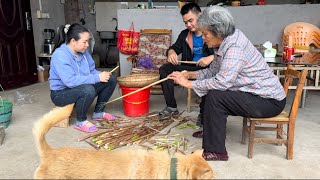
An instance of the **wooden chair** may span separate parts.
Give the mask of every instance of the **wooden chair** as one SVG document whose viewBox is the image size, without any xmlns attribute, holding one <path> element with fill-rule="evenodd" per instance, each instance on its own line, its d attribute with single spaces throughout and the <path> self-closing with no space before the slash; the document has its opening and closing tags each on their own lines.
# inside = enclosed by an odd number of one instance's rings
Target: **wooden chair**
<svg viewBox="0 0 320 180">
<path fill-rule="evenodd" d="M 249 133 L 248 158 L 252 158 L 253 154 L 253 147 L 254 143 L 258 143 L 262 142 L 267 143 L 274 143 L 280 145 L 285 144 L 287 149 L 286 156 L 288 160 L 293 159 L 293 153 L 294 133 L 296 117 L 298 112 L 299 106 L 300 101 L 303 88 L 306 78 L 307 70 L 298 71 L 288 68 L 285 73 L 284 88 L 287 95 L 290 84 L 291 85 L 294 77 L 298 77 L 298 82 L 293 101 L 291 105 L 290 113 L 284 111 L 277 116 L 269 118 L 253 118 L 247 117 L 243 118 L 242 140 L 241 144 L 245 144 L 246 138 L 246 133 Z M 255 130 L 268 131 L 276 131 L 276 138 L 259 138 L 255 137 Z M 287 124 L 287 134 L 285 139 L 283 129 L 283 124 Z M 277 127 L 267 127 L 262 125 L 264 124 L 273 124 Z"/>
</svg>

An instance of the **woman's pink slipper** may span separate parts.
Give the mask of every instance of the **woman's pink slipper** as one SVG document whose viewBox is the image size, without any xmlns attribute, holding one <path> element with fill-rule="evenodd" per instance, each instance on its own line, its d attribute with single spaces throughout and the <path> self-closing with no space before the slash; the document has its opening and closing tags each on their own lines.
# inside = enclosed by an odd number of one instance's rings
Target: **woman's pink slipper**
<svg viewBox="0 0 320 180">
<path fill-rule="evenodd" d="M 102 116 L 102 117 L 97 118 L 93 118 L 92 120 L 101 121 L 106 121 L 104 120 L 112 121 L 116 119 L 116 116 L 111 114 L 107 113 L 104 112 Z"/>
<path fill-rule="evenodd" d="M 88 121 L 87 121 L 85 122 L 80 126 L 74 126 L 74 128 L 81 131 L 91 133 L 89 132 L 94 132 L 98 131 L 97 127 L 95 127 L 97 126 Z"/>
</svg>

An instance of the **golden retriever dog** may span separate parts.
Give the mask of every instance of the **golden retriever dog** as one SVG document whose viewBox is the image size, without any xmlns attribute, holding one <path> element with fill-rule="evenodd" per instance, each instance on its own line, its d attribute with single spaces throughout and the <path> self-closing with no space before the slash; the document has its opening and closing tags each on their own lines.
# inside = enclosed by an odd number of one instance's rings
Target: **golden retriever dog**
<svg viewBox="0 0 320 180">
<path fill-rule="evenodd" d="M 180 153 L 175 153 L 176 159 L 176 164 L 171 169 L 171 156 L 165 151 L 161 151 L 133 150 L 120 150 L 106 151 L 86 149 L 71 147 L 52 148 L 45 140 L 46 133 L 57 123 L 70 116 L 73 108 L 73 104 L 63 107 L 54 109 L 45 115 L 38 121 L 34 125 L 33 132 L 40 158 L 40 164 L 34 174 L 34 178 L 39 179 L 169 179 L 175 176 L 170 176 L 170 172 L 174 172 L 177 179 L 213 179 L 213 171 L 209 164 L 202 158 L 202 150 L 198 150 L 189 155 L 184 155 Z M 175 169 L 175 171 L 170 170 Z"/>
</svg>

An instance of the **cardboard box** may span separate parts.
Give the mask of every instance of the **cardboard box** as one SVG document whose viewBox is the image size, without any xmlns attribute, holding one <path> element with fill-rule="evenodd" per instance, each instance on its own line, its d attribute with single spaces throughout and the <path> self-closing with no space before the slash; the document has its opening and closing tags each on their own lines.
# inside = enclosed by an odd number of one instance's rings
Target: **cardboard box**
<svg viewBox="0 0 320 180">
<path fill-rule="evenodd" d="M 48 81 L 49 73 L 50 66 L 44 66 L 44 71 L 38 71 L 38 82 L 43 82 Z"/>
</svg>

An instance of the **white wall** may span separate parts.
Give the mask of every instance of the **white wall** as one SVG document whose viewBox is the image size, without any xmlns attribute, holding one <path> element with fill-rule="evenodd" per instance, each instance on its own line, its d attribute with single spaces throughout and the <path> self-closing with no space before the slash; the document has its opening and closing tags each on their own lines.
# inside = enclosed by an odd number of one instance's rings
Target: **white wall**
<svg viewBox="0 0 320 180">
<path fill-rule="evenodd" d="M 117 27 L 117 22 L 112 20 L 112 18 L 117 18 L 117 9 L 121 9 L 121 5 L 120 2 L 96 2 L 96 30 L 99 31 L 115 31 L 116 25 Z"/>
<path fill-rule="evenodd" d="M 36 12 L 39 8 L 39 0 L 31 0 L 30 2 L 31 10 L 31 14 L 32 20 L 33 30 L 35 49 L 35 53 L 36 57 L 42 50 L 42 46 L 44 41 L 43 32 L 44 29 L 55 29 L 59 26 L 65 24 L 64 11 L 64 4 L 60 4 L 60 0 L 41 0 L 42 4 L 42 8 L 43 12 L 48 13 L 49 13 L 50 17 L 49 19 L 38 19 L 36 13 Z"/>
<path fill-rule="evenodd" d="M 267 41 L 271 41 L 272 43 L 281 45 L 282 37 L 282 32 L 285 26 L 291 23 L 299 21 L 308 22 L 320 27 L 320 4 L 288 5 L 275 5 L 251 6 L 227 7 L 230 11 L 235 19 L 236 27 L 242 30 L 245 34 L 252 42 L 254 44 L 261 44 Z M 117 14 L 118 18 L 118 29 L 129 29 L 131 22 L 134 22 L 135 28 L 138 31 L 144 28 L 163 28 L 172 29 L 173 35 L 173 42 L 176 40 L 178 35 L 185 27 L 178 9 L 120 9 Z M 125 59 L 129 56 L 120 53 L 120 61 L 121 75 L 125 75 L 131 73 L 131 63 Z"/>
</svg>

